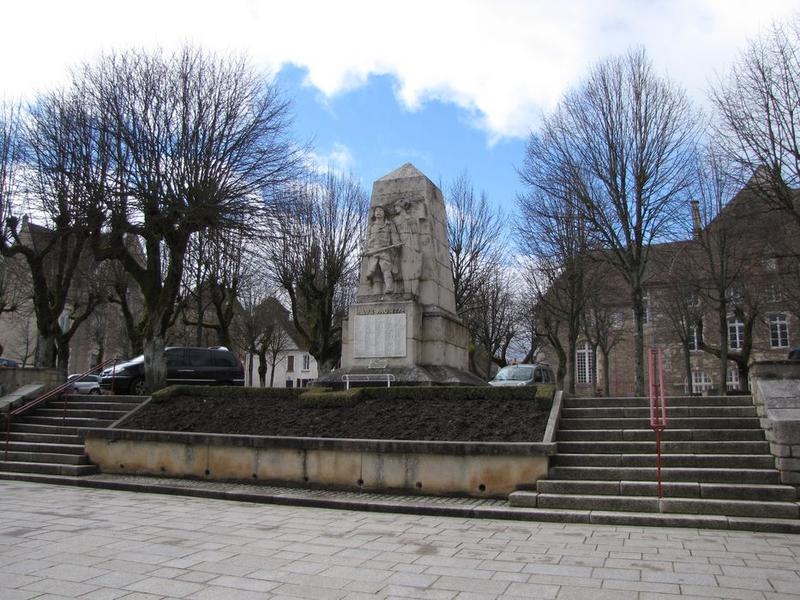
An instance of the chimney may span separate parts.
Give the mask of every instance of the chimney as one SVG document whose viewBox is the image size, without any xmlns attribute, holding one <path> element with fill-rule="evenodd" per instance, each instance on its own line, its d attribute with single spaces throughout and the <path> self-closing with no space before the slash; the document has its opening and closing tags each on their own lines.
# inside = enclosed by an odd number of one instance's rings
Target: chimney
<svg viewBox="0 0 800 600">
<path fill-rule="evenodd" d="M 691 206 L 692 222 L 693 239 L 697 240 L 700 238 L 702 231 L 702 224 L 700 212 L 700 205 L 699 201 L 695 200 L 691 200 L 690 203 Z"/>
</svg>

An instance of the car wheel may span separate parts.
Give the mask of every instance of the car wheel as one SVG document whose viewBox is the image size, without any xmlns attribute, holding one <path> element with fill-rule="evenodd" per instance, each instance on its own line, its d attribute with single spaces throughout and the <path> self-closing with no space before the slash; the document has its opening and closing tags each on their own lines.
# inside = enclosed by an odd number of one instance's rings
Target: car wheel
<svg viewBox="0 0 800 600">
<path fill-rule="evenodd" d="M 146 395 L 148 390 L 145 380 L 141 378 L 137 378 L 132 380 L 129 388 L 129 393 L 133 395 Z"/>
<path fill-rule="evenodd" d="M 99 388 L 93 388 L 88 392 L 92 395 L 99 395 L 101 392 Z"/>
</svg>

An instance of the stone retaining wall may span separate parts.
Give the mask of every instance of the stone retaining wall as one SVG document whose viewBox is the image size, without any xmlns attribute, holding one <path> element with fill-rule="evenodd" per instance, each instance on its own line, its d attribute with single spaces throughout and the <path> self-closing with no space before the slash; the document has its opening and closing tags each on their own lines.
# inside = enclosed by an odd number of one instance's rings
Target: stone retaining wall
<svg viewBox="0 0 800 600">
<path fill-rule="evenodd" d="M 90 460 L 99 465 L 103 472 L 188 477 L 214 480 L 249 481 L 372 491 L 398 491 L 437 495 L 460 495 L 503 498 L 520 486 L 530 485 L 548 473 L 548 455 L 555 453 L 555 444 L 395 441 L 239 436 L 112 429 L 85 430 L 85 447 Z"/>
<path fill-rule="evenodd" d="M 756 409 L 770 445 L 771 452 L 775 457 L 776 468 L 780 470 L 782 482 L 796 486 L 800 484 L 800 361 L 766 361 L 756 363 L 750 368 L 751 388 Z"/>
</svg>

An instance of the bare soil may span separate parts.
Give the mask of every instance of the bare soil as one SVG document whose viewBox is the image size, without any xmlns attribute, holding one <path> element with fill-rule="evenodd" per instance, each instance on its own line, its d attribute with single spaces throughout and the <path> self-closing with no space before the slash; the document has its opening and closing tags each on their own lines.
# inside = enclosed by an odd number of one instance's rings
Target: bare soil
<svg viewBox="0 0 800 600">
<path fill-rule="evenodd" d="M 248 397 L 198 397 L 179 395 L 160 402 L 150 402 L 121 426 L 128 429 L 275 436 L 446 441 L 541 442 L 549 413 L 536 409 L 534 402 L 527 400 L 472 399 L 464 400 L 447 399 L 422 401 L 418 399 L 363 399 L 335 405 L 311 402 L 296 398 L 268 399 Z"/>
</svg>

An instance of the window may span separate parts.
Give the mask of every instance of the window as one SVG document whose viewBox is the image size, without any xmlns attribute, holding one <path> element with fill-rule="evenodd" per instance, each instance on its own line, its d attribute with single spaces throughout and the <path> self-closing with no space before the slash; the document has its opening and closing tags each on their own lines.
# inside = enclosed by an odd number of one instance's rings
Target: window
<svg viewBox="0 0 800 600">
<path fill-rule="evenodd" d="M 787 318 L 785 314 L 770 314 L 768 318 L 770 334 L 770 348 L 788 348 L 789 344 L 788 323 Z"/>
<path fill-rule="evenodd" d="M 782 287 L 776 283 L 772 283 L 767 286 L 766 290 L 766 294 L 767 302 L 774 303 L 778 303 L 784 301 L 785 297 Z"/>
<path fill-rule="evenodd" d="M 728 327 L 729 349 L 742 349 L 744 342 L 744 323 L 734 316 L 728 317 Z"/>
<path fill-rule="evenodd" d="M 307 372 L 310 368 L 310 355 L 308 354 L 304 354 L 302 358 L 302 370 Z"/>
<path fill-rule="evenodd" d="M 293 388 L 294 386 L 294 381 L 291 379 L 287 379 L 286 382 L 286 388 Z"/>
<path fill-rule="evenodd" d="M 692 326 L 689 331 L 689 337 L 688 342 L 690 351 L 696 351 L 700 350 L 700 346 L 702 342 L 699 326 Z"/>
<path fill-rule="evenodd" d="M 710 377 L 703 371 L 692 371 L 692 393 L 698 394 L 708 390 L 712 387 L 713 383 Z"/>
<path fill-rule="evenodd" d="M 738 369 L 736 365 L 729 365 L 727 371 L 726 386 L 729 391 L 736 391 L 740 390 L 740 381 Z"/>
<path fill-rule="evenodd" d="M 293 372 L 294 370 L 294 356 L 290 354 L 287 358 L 287 372 Z M 288 386 L 286 387 L 290 387 L 292 386 Z"/>
<path fill-rule="evenodd" d="M 189 349 L 186 351 L 187 361 L 190 366 L 199 367 L 208 366 L 212 364 L 210 351 L 203 349 Z"/>
<path fill-rule="evenodd" d="M 590 383 L 594 382 L 594 375 L 595 365 L 594 354 L 591 345 L 587 342 L 579 343 L 576 352 L 576 371 L 577 383 Z"/>
</svg>

